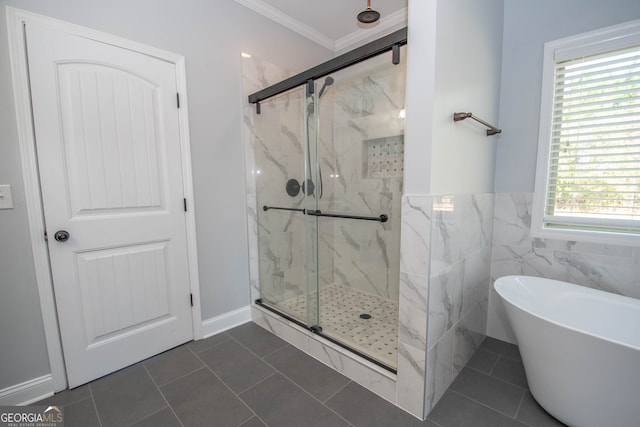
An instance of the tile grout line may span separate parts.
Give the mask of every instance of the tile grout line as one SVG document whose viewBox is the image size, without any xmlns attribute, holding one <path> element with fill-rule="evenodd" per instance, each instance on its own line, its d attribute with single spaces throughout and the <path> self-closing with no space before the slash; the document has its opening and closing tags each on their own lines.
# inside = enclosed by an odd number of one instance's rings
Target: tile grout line
<svg viewBox="0 0 640 427">
<path fill-rule="evenodd" d="M 262 383 L 280 372 L 276 370 L 273 370 L 275 371 L 271 373 L 267 376 L 266 377 L 259 380 L 255 383 L 246 388 L 241 391 L 237 392 L 238 393 L 234 392 L 240 398 L 241 398 L 240 394 L 243 394 L 247 392 L 256 386 Z"/>
<path fill-rule="evenodd" d="M 354 381 L 347 378 L 348 379 L 347 383 L 343 386 L 341 387 L 333 393 L 326 399 L 324 400 L 323 404 L 326 404 L 329 400 L 335 396 L 341 391 Z"/>
<path fill-rule="evenodd" d="M 514 417 L 506 413 L 488 405 L 488 404 L 478 401 L 462 393 L 455 390 L 450 389 L 448 390 L 459 395 L 463 397 L 484 407 L 511 419 L 515 419 Z"/>
<path fill-rule="evenodd" d="M 428 421 L 434 424 L 438 427 L 444 427 L 443 425 L 437 422 L 432 419 L 431 419 L 427 416 L 426 420 L 424 421 Z"/>
<path fill-rule="evenodd" d="M 528 386 L 526 387 L 521 386 L 523 385 L 517 384 L 512 382 L 496 376 L 492 375 L 470 366 L 466 366 L 462 369 L 468 369 L 484 375 L 489 377 L 493 379 L 495 379 L 507 384 L 515 386 L 524 390 L 529 390 Z"/>
<path fill-rule="evenodd" d="M 188 343 L 183 344 L 188 350 L 195 354 L 206 351 L 223 343 L 231 339 L 231 337 L 225 332 L 220 332 L 219 334 L 215 334 L 207 338 L 195 341 L 195 340 L 191 341 Z M 213 344 L 198 351 L 193 350 L 188 344 L 191 342 L 196 343 L 198 342 L 207 340 L 207 339 L 217 335 L 221 335 L 224 334 L 227 338 L 226 340 Z"/>
<path fill-rule="evenodd" d="M 347 424 L 351 424 L 349 421 L 336 412 L 322 401 L 308 391 L 303 387 L 296 382 L 285 374 L 270 364 L 265 360 L 263 361 L 273 368 L 273 369 L 296 387 L 301 390 L 313 399 L 319 403 L 329 411 L 334 414 L 339 418 L 346 422 Z M 353 381 L 349 380 L 348 384 Z"/>
<path fill-rule="evenodd" d="M 101 427 L 103 426 L 99 411 L 98 411 L 97 407 L 91 386 L 90 382 L 88 385 L 90 394 L 91 400 L 93 404 L 94 410 L 96 414 L 97 419 L 100 426 Z"/>
<path fill-rule="evenodd" d="M 269 353 L 264 356 L 262 356 L 258 354 L 252 350 L 247 346 L 236 338 L 229 334 L 229 337 L 238 344 L 240 345 L 247 350 L 253 355 L 262 360 L 266 357 L 267 357 L 287 347 L 288 346 L 295 347 L 293 346 L 276 335 L 271 333 L 271 332 L 265 330 L 265 332 L 266 332 L 283 341 L 284 345 L 281 346 Z"/>
<path fill-rule="evenodd" d="M 524 391 L 528 391 L 529 389 L 522 386 L 492 375 L 487 374 L 483 372 L 472 367 L 465 366 L 463 369 L 469 369 L 495 380 L 499 381 L 502 383 L 517 387 L 518 388 Z"/>
<path fill-rule="evenodd" d="M 192 374 L 197 371 L 201 369 L 206 366 L 203 365 L 193 370 L 174 379 L 168 382 L 161 385 L 158 385 L 155 381 L 155 380 L 152 376 L 148 370 L 147 369 L 147 373 L 151 376 L 154 381 L 154 382 L 158 388 L 166 386 L 175 382 L 187 376 Z M 143 365 L 145 368 L 146 370 L 146 366 Z M 201 361 L 200 359 L 197 360 Z"/>
<path fill-rule="evenodd" d="M 147 368 L 143 362 L 142 366 L 147 374 L 150 378 L 158 391 L 162 397 L 166 404 L 178 421 L 182 427 L 184 427 L 184 425 L 171 405 L 153 377 L 150 373 Z M 166 408 L 163 408 L 151 414 L 150 414 L 140 420 L 136 421 L 137 422 L 141 421 L 153 415 L 158 412 Z M 130 423 L 133 424 L 135 423 Z"/>
<path fill-rule="evenodd" d="M 269 425 L 262 420 L 244 400 L 233 390 L 229 387 L 227 383 L 220 378 L 199 356 L 196 352 L 194 355 L 204 364 L 203 368 L 209 370 L 221 383 L 225 387 L 248 409 L 254 416 L 261 420 L 264 424 Z M 246 420 L 242 423 L 248 422 L 251 417 Z"/>
<path fill-rule="evenodd" d="M 518 407 L 515 414 L 513 418 L 516 420 L 517 420 L 518 415 L 523 404 L 526 393 L 525 391 L 522 396 L 519 403 Z"/>
<path fill-rule="evenodd" d="M 502 355 L 498 355 L 498 356 L 493 364 L 493 365 L 489 371 L 488 375 L 493 376 L 493 373 L 496 368 L 497 367 L 500 360 L 503 356 Z"/>
<path fill-rule="evenodd" d="M 237 340 L 236 338 L 229 334 L 230 337 L 240 345 L 257 357 L 264 363 L 276 371 L 271 375 L 255 384 L 242 392 L 244 393 L 258 384 L 264 381 L 277 373 L 278 373 L 297 387 L 332 413 L 350 425 L 350 422 L 337 413 L 331 408 L 326 405 L 321 401 L 285 374 L 272 365 L 266 360 Z M 285 342 L 286 345 L 283 346 L 265 356 L 266 357 L 289 346 L 296 348 Z M 265 330 L 265 332 L 271 334 L 280 339 L 282 339 L 273 334 Z"/>
</svg>

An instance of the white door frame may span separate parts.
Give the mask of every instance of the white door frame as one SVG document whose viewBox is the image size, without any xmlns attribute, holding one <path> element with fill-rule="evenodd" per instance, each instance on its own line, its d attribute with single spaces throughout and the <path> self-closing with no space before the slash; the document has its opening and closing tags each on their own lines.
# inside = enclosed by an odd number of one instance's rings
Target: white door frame
<svg viewBox="0 0 640 427">
<path fill-rule="evenodd" d="M 68 387 L 56 311 L 47 245 L 44 236 L 45 229 L 34 136 L 24 29 L 24 23 L 38 25 L 134 51 L 166 61 L 175 65 L 177 73 L 177 86 L 180 96 L 180 106 L 178 110 L 184 196 L 188 201 L 189 208 L 185 216 L 189 267 L 190 291 L 193 295 L 192 319 L 194 339 L 202 338 L 202 326 L 198 269 L 193 190 L 188 119 L 185 60 L 183 56 L 155 48 L 112 35 L 12 7 L 6 6 L 10 59 L 11 64 L 21 160 L 31 244 L 38 290 L 54 391 L 59 391 Z"/>
</svg>

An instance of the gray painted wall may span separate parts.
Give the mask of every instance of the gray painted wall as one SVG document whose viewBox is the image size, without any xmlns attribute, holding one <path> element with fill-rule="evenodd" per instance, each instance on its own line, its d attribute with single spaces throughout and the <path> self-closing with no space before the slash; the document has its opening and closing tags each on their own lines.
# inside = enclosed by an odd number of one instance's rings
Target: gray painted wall
<svg viewBox="0 0 640 427">
<path fill-rule="evenodd" d="M 49 369 L 28 232 L 9 64 L 4 6 L 8 5 L 85 26 L 184 55 L 186 59 L 194 185 L 203 319 L 211 318 L 246 305 L 249 301 L 248 257 L 246 230 L 243 140 L 241 134 L 241 51 L 251 53 L 294 71 L 301 71 L 332 57 L 332 52 L 230 0 L 193 0 L 182 2 L 170 0 L 105 1 L 69 0 L 0 0 L 0 183 L 13 185 L 15 210 L 0 210 L 0 389 L 50 373 Z"/>
<path fill-rule="evenodd" d="M 497 147 L 496 159 L 495 186 L 496 193 L 509 192 L 532 192 L 534 188 L 536 166 L 540 104 L 541 78 L 543 55 L 543 44 L 546 42 L 640 18 L 640 0 L 541 0 L 537 1 L 523 0 L 505 0 L 500 111 L 500 124 L 504 129 Z"/>
<path fill-rule="evenodd" d="M 404 194 L 412 195 L 489 193 L 493 191 L 495 150 L 500 137 L 487 137 L 483 126 L 470 120 L 458 123 L 453 122 L 453 112 L 469 111 L 491 123 L 497 123 L 499 109 L 501 60 L 503 0 L 443 0 L 437 1 L 409 0 L 409 19 L 406 112 Z"/>
</svg>

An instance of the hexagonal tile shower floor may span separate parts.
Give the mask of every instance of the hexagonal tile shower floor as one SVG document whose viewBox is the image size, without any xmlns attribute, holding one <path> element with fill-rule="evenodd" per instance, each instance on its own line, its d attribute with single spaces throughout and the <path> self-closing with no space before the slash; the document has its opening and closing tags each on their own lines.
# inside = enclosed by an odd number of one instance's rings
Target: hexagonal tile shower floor
<svg viewBox="0 0 640 427">
<path fill-rule="evenodd" d="M 323 333 L 395 369 L 397 365 L 397 342 L 398 302 L 337 283 L 324 286 L 320 289 L 320 319 L 319 324 L 322 328 Z M 301 319 L 307 319 L 307 300 L 305 296 L 298 296 L 277 304 L 277 307 L 294 316 Z"/>
</svg>

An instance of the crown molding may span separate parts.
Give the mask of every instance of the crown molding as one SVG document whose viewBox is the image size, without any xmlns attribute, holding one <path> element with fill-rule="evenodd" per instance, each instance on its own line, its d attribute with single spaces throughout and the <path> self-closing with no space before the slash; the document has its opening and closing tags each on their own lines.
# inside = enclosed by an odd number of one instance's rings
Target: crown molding
<svg viewBox="0 0 640 427">
<path fill-rule="evenodd" d="M 408 18 L 408 8 L 405 7 L 379 20 L 379 24 L 373 28 L 364 30 L 357 30 L 335 41 L 335 52 L 338 53 L 356 47 L 356 45 L 361 44 L 366 41 L 371 41 L 376 38 L 382 33 L 388 33 L 402 28 L 407 26 Z"/>
<path fill-rule="evenodd" d="M 276 22 L 316 43 L 332 51 L 336 50 L 335 42 L 316 30 L 273 7 L 260 0 L 234 0 L 238 3 Z"/>
</svg>

